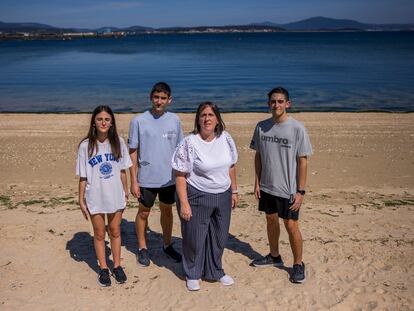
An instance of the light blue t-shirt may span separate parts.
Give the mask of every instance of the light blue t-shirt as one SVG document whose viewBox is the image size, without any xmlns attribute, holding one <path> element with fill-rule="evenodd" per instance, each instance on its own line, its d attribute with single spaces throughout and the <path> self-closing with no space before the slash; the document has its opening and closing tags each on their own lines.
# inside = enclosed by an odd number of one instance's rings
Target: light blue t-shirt
<svg viewBox="0 0 414 311">
<path fill-rule="evenodd" d="M 128 145 L 130 149 L 138 149 L 138 174 L 137 179 L 141 187 L 154 188 L 166 187 L 175 184 L 175 180 L 171 164 L 171 159 L 177 146 L 183 138 L 183 134 L 180 121 L 177 115 L 170 112 L 166 112 L 159 117 L 154 117 L 150 111 L 147 111 L 137 116 L 130 122 Z"/>
</svg>

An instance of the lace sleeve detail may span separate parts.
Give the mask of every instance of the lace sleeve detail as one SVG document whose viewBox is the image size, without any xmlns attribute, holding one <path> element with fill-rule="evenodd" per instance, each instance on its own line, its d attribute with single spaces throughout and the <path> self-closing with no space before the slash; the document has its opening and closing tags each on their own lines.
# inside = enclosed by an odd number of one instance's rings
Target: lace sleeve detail
<svg viewBox="0 0 414 311">
<path fill-rule="evenodd" d="M 185 173 L 189 173 L 191 172 L 193 168 L 194 156 L 194 148 L 191 142 L 190 136 L 186 136 L 177 147 L 174 153 L 171 163 L 174 170 Z"/>
<path fill-rule="evenodd" d="M 223 133 L 229 146 L 232 162 L 232 164 L 234 164 L 236 163 L 238 159 L 238 155 L 237 148 L 234 141 L 228 132 L 223 132 Z"/>
</svg>

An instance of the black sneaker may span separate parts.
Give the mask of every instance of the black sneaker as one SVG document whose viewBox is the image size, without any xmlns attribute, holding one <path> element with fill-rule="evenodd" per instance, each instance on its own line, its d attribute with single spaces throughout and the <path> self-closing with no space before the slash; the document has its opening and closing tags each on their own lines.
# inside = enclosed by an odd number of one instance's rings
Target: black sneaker
<svg viewBox="0 0 414 311">
<path fill-rule="evenodd" d="M 148 251 L 146 248 L 142 248 L 144 249 L 138 250 L 137 259 L 138 264 L 140 264 L 142 266 L 146 267 L 150 265 L 150 261 Z"/>
<path fill-rule="evenodd" d="M 100 269 L 98 278 L 98 282 L 100 286 L 105 287 L 111 286 L 111 281 L 109 273 L 109 269 L 105 268 L 106 269 Z"/>
<path fill-rule="evenodd" d="M 274 257 L 270 254 L 269 254 L 264 257 L 259 258 L 254 260 L 252 260 L 254 261 L 250 264 L 256 267 L 265 267 L 270 266 L 283 267 L 284 264 L 282 259 L 280 255 L 276 256 L 278 257 Z"/>
<path fill-rule="evenodd" d="M 182 261 L 182 257 L 180 253 L 178 253 L 173 247 L 171 243 L 167 248 L 165 248 L 163 246 L 163 250 L 167 255 L 167 256 L 174 260 L 177 263 Z"/>
<path fill-rule="evenodd" d="M 293 267 L 293 272 L 291 276 L 291 281 L 294 283 L 304 283 L 306 279 L 305 272 L 305 266 L 303 262 L 301 263 L 303 264 L 294 264 Z"/>
<path fill-rule="evenodd" d="M 120 265 L 119 267 L 113 269 L 113 275 L 115 279 L 118 284 L 122 284 L 126 282 L 127 280 L 126 274 L 125 274 L 123 269 Z"/>
</svg>

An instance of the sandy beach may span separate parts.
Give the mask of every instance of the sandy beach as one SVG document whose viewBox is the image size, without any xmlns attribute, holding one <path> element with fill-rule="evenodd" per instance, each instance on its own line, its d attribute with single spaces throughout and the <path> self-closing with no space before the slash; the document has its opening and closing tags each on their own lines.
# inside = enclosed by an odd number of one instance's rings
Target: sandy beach
<svg viewBox="0 0 414 311">
<path fill-rule="evenodd" d="M 136 243 L 134 220 L 138 205 L 131 196 L 122 221 L 122 263 L 129 279 L 126 284 L 102 288 L 96 282 L 97 264 L 88 222 L 84 220 L 77 204 L 78 179 L 75 175 L 75 161 L 78 142 L 86 134 L 90 114 L 0 114 L 0 170 L 1 174 L 0 185 L 0 310 L 277 310 L 414 310 L 414 114 L 380 113 L 297 113 L 292 116 L 303 122 L 308 130 L 315 153 L 309 163 L 307 192 L 301 212 L 300 221 L 304 242 L 304 259 L 307 269 L 307 282 L 301 285 L 289 283 L 289 274 L 292 264 L 292 256 L 286 231 L 282 228 L 280 247 L 286 266 L 282 268 L 255 268 L 248 265 L 254 258 L 268 253 L 264 214 L 258 212 L 253 193 L 253 153 L 248 147 L 255 124 L 270 115 L 262 113 L 232 113 L 223 115 L 228 130 L 235 140 L 239 151 L 237 174 L 241 198 L 238 208 L 233 213 L 228 244 L 223 257 L 224 270 L 235 279 L 235 286 L 225 288 L 220 283 L 202 282 L 200 292 L 186 291 L 181 265 L 168 260 L 163 253 L 158 208 L 154 208 L 149 221 L 149 249 L 152 262 L 148 269 L 136 265 Z M 132 114 L 116 115 L 120 134 L 126 139 Z M 178 217 L 175 213 L 173 234 L 177 248 L 182 249 Z M 185 132 L 192 130 L 194 114 L 180 114 Z"/>
</svg>

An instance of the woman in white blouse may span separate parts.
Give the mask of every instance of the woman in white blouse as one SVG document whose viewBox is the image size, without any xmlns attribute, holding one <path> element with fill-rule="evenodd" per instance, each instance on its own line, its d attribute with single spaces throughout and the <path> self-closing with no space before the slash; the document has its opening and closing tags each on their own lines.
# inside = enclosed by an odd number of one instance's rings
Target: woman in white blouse
<svg viewBox="0 0 414 311">
<path fill-rule="evenodd" d="M 177 148 L 172 159 L 172 166 L 176 173 L 177 207 L 181 222 L 183 257 L 183 267 L 186 277 L 186 287 L 192 291 L 200 289 L 200 279 L 215 280 L 226 286 L 233 285 L 234 281 L 230 276 L 225 274 L 222 265 L 222 256 L 228 237 L 231 213 L 238 203 L 238 196 L 235 165 L 238 157 L 236 146 L 231 136 L 224 130 L 225 126 L 217 106 L 209 101 L 199 105 L 196 115 L 193 133 L 186 137 Z"/>
</svg>

